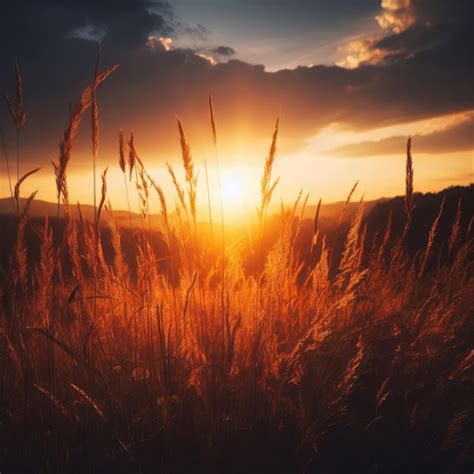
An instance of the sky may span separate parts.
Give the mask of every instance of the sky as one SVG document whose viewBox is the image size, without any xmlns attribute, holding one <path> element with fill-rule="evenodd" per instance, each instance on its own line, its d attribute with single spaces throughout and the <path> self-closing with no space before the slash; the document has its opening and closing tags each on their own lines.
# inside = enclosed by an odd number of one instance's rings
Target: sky
<svg viewBox="0 0 474 474">
<path fill-rule="evenodd" d="M 93 76 L 98 42 L 102 44 L 101 68 L 117 64 L 121 66 L 100 88 L 97 95 L 100 114 L 99 172 L 109 165 L 108 193 L 115 208 L 125 208 L 123 177 L 118 166 L 117 131 L 135 134 L 137 150 L 153 176 L 168 193 L 172 193 L 171 181 L 165 170 L 167 161 L 180 173 L 180 155 L 176 116 L 181 118 L 199 175 L 199 197 L 205 203 L 205 159 L 212 194 L 218 192 L 217 162 L 226 205 L 253 209 L 258 195 L 260 177 L 276 119 L 281 119 L 274 175 L 281 176 L 275 200 L 293 201 L 301 188 L 310 194 L 310 202 L 343 200 L 356 180 L 366 200 L 403 194 L 405 148 L 408 135 L 412 135 L 416 190 L 427 192 L 474 181 L 473 4 L 472 0 L 219 0 L 103 0 L 10 0 L 4 4 L 0 21 L 0 90 L 15 100 L 15 60 L 23 75 L 27 121 L 20 134 L 20 175 L 39 166 L 42 170 L 23 184 L 23 194 L 38 189 L 38 199 L 55 200 L 55 186 L 51 161 L 57 160 L 59 141 L 68 121 L 69 110 Z M 90 117 L 84 118 L 69 167 L 69 184 L 72 201 L 92 202 Z M 6 106 L 1 108 L 0 117 L 11 162 L 15 156 L 15 130 Z M 218 138 L 217 152 L 212 146 L 208 109 L 208 93 L 213 95 Z M 2 157 L 0 197 L 9 195 L 5 165 Z"/>
</svg>

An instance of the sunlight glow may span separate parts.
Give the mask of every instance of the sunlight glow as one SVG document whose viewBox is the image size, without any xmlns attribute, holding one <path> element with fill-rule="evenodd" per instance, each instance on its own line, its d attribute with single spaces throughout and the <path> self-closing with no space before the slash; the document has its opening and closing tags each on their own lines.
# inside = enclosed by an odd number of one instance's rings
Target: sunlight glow
<svg viewBox="0 0 474 474">
<path fill-rule="evenodd" d="M 230 173 L 224 173 L 221 177 L 221 192 L 223 203 L 226 206 L 241 203 L 244 197 L 244 185 L 243 181 L 242 176 L 235 172 L 234 173 L 228 172 Z"/>
</svg>

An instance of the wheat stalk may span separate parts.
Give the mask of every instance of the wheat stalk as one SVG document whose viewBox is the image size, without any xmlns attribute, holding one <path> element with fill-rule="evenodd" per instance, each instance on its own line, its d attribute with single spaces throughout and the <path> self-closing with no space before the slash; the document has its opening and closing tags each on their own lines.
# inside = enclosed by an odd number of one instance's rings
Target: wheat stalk
<svg viewBox="0 0 474 474">
<path fill-rule="evenodd" d="M 318 224 L 319 218 L 322 199 L 320 198 L 316 209 L 313 224 L 313 232 L 311 242 L 311 257 L 317 244 L 319 232 L 318 228 Z"/>
<path fill-rule="evenodd" d="M 207 161 L 205 157 L 204 160 L 205 171 L 206 181 L 207 194 L 208 202 L 208 209 L 210 226 L 211 236 L 211 242 L 214 247 L 214 240 L 213 223 L 212 216 L 211 203 L 210 190 L 208 172 Z"/>
<path fill-rule="evenodd" d="M 448 247 L 448 253 L 451 254 L 456 247 L 459 241 L 461 232 L 461 220 L 462 216 L 461 203 L 461 198 L 459 198 L 456 211 L 455 218 L 453 223 L 450 237 Z"/>
<path fill-rule="evenodd" d="M 2 126 L 0 123 L 0 132 L 2 140 L 2 147 L 5 161 L 6 165 L 7 174 L 9 185 L 10 194 L 12 202 L 12 207 L 13 213 L 14 215 L 18 215 L 18 210 L 16 209 L 15 200 L 13 192 L 12 182 L 10 170 L 10 166 L 8 157 L 8 153 L 5 138 L 4 131 Z"/>
<path fill-rule="evenodd" d="M 99 85 L 109 77 L 119 66 L 115 65 L 98 74 L 95 80 L 95 84 L 89 84 L 83 91 L 79 103 L 72 108 L 68 125 L 60 142 L 58 162 L 53 164 L 56 178 L 56 183 L 58 202 L 58 208 L 61 193 L 67 198 L 67 168 L 72 155 L 72 150 L 77 137 L 80 123 L 85 113 L 91 106 L 93 89 L 97 89 Z"/>
<path fill-rule="evenodd" d="M 406 218 L 406 222 L 404 230 L 402 236 L 401 242 L 404 243 L 407 237 L 409 229 L 412 223 L 413 217 L 413 212 L 415 207 L 414 198 L 414 186 L 413 184 L 414 178 L 413 161 L 411 151 L 411 137 L 409 137 L 407 141 L 406 152 L 406 161 L 405 184 L 405 193 L 404 202 Z"/>
<path fill-rule="evenodd" d="M 20 131 L 26 122 L 26 114 L 24 110 L 24 86 L 22 77 L 18 63 L 15 63 L 16 83 L 16 103 L 14 107 L 6 93 L 2 93 L 16 128 L 16 179 L 19 180 L 20 176 L 20 161 L 19 157 L 20 139 Z M 3 144 L 10 186 L 10 192 L 11 190 L 11 182 L 9 166 L 5 143 L 3 135 L 3 128 L 2 130 Z M 16 202 L 16 216 L 19 217 L 18 200 Z"/>
<path fill-rule="evenodd" d="M 441 216 L 444 208 L 445 202 L 445 198 L 443 198 L 440 206 L 439 211 L 431 227 L 429 234 L 428 239 L 421 266 L 419 273 L 419 278 L 422 278 L 424 275 L 426 270 L 426 266 L 433 246 L 435 241 L 438 229 Z"/>
<path fill-rule="evenodd" d="M 178 181 L 175 173 L 172 167 L 169 163 L 166 163 L 167 169 L 172 179 L 173 184 L 177 194 L 179 201 L 180 204 L 187 214 L 187 206 L 185 198 L 185 193 L 183 189 L 180 185 Z"/>
<path fill-rule="evenodd" d="M 18 63 L 16 61 L 15 65 L 16 83 L 16 102 L 15 107 L 12 103 L 6 93 L 3 93 L 3 95 L 11 116 L 15 125 L 18 130 L 26 123 L 26 114 L 24 110 L 24 86 L 22 77 Z"/>
<path fill-rule="evenodd" d="M 105 202 L 107 190 L 107 184 L 106 177 L 108 169 L 108 167 L 106 167 L 101 176 L 102 185 L 101 190 L 101 197 L 98 208 L 97 212 L 97 216 L 95 224 L 96 228 L 96 234 L 98 237 L 99 229 L 99 223 L 102 210 L 103 206 Z"/>
<path fill-rule="evenodd" d="M 194 165 L 188 142 L 187 142 L 183 127 L 179 117 L 177 117 L 177 121 L 183 165 L 185 172 L 185 177 L 188 187 L 188 195 L 189 205 L 194 226 L 194 230 L 196 234 L 196 194 L 197 178 L 194 174 Z"/>
<path fill-rule="evenodd" d="M 279 130 L 279 117 L 276 121 L 271 143 L 269 152 L 265 161 L 264 170 L 261 180 L 261 200 L 260 207 L 257 209 L 260 223 L 260 236 L 262 236 L 265 217 L 266 210 L 271 200 L 272 195 L 279 181 L 279 177 L 271 183 L 272 170 L 276 154 L 276 146 Z"/>
<path fill-rule="evenodd" d="M 129 196 L 128 185 L 126 175 L 126 168 L 127 164 L 126 157 L 126 152 L 125 150 L 126 144 L 123 130 L 119 130 L 119 166 L 122 171 L 124 179 L 124 185 L 126 194 L 127 206 L 129 220 L 129 224 L 130 230 L 132 227 L 132 223 L 130 201 Z"/>
<path fill-rule="evenodd" d="M 347 197 L 340 215 L 338 222 L 338 226 L 340 227 L 343 221 L 344 216 L 346 212 L 352 197 L 358 185 L 359 181 L 356 181 L 352 188 L 351 189 Z"/>
</svg>

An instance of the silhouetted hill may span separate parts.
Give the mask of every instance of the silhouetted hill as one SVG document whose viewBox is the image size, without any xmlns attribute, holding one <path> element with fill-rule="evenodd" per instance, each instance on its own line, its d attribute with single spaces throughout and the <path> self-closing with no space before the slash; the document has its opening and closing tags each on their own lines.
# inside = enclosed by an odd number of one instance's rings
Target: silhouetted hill
<svg viewBox="0 0 474 474">
<path fill-rule="evenodd" d="M 36 199 L 31 203 L 29 214 L 30 218 L 41 218 L 45 217 L 52 218 L 64 218 L 64 211 L 63 206 L 60 206 L 58 215 L 57 203 L 54 203 Z M 323 201 L 320 211 L 320 218 L 321 222 L 328 222 L 338 220 L 341 213 L 345 205 L 345 201 L 325 204 Z M 113 210 L 114 218 L 118 225 L 122 227 L 130 227 L 130 218 L 131 216 L 132 227 L 141 228 L 142 222 L 139 214 L 135 212 L 128 213 L 128 211 L 122 210 Z M 2 198 L 0 201 L 0 215 L 13 215 L 11 198 Z M 93 221 L 94 211 L 93 205 L 81 204 L 80 208 L 83 215 L 89 222 Z M 358 202 L 350 202 L 348 205 L 344 214 L 344 221 L 350 221 L 352 218 L 358 206 Z M 305 210 L 304 218 L 313 219 L 317 205 L 308 205 Z M 206 206 L 198 206 L 197 211 L 198 218 L 203 215 L 202 220 L 207 220 L 208 210 Z M 156 227 L 160 225 L 161 219 L 159 215 L 152 213 L 150 217 L 152 227 Z M 71 203 L 70 209 L 74 219 L 79 219 L 78 205 Z M 366 202 L 366 210 L 370 210 L 381 200 L 375 200 Z M 24 207 L 26 200 L 25 198 L 20 198 L 20 210 Z M 232 222 L 227 222 L 226 226 L 232 226 Z M 294 204 L 291 203 L 286 205 L 290 207 Z M 242 225 L 239 222 L 237 226 Z"/>
<path fill-rule="evenodd" d="M 64 210 L 62 204 L 59 208 L 59 215 L 56 203 L 34 199 L 31 204 L 29 215 L 32 218 L 64 218 Z M 129 217 L 128 211 L 118 210 L 113 211 L 115 220 L 119 226 L 129 226 L 131 217 L 133 227 L 141 228 L 141 219 L 139 214 L 132 212 Z M 12 215 L 12 205 L 11 198 L 4 198 L 0 200 L 0 215 Z M 81 204 L 80 209 L 85 219 L 92 223 L 94 217 L 94 209 L 92 205 Z M 79 219 L 79 213 L 78 206 L 71 204 L 70 208 L 73 219 Z M 151 214 L 151 222 L 152 226 L 158 226 L 161 221 L 159 215 Z M 20 210 L 24 207 L 26 200 L 25 198 L 20 198 Z"/>
<path fill-rule="evenodd" d="M 338 201 L 338 202 L 326 204 L 322 201 L 319 217 L 320 220 L 333 221 L 337 222 L 345 206 L 345 201 Z M 344 212 L 343 218 L 343 222 L 347 222 L 352 220 L 359 205 L 358 200 L 353 202 L 349 202 Z M 386 198 L 381 198 L 379 199 L 365 202 L 366 213 L 371 211 L 376 205 L 387 200 Z M 304 215 L 304 218 L 313 219 L 318 205 L 307 205 Z"/>
<path fill-rule="evenodd" d="M 415 194 L 415 206 L 413 223 L 407 239 L 409 251 L 414 253 L 425 247 L 429 231 L 438 213 L 443 198 L 445 198 L 445 206 L 440 220 L 436 241 L 437 245 L 443 245 L 449 237 L 459 200 L 462 208 L 462 232 L 465 233 L 470 220 L 474 215 L 474 184 L 464 187 L 458 186 L 448 188 L 438 193 Z M 402 234 L 405 223 L 404 198 L 400 196 L 392 199 L 383 199 L 366 203 L 366 212 L 364 222 L 367 226 L 366 249 L 382 238 L 390 213 L 392 214 L 391 239 L 390 244 Z M 39 232 L 44 221 L 44 216 L 48 216 L 53 230 L 55 247 L 59 246 L 64 227 L 62 208 L 59 221 L 56 217 L 56 205 L 43 201 L 34 201 L 31 208 L 31 217 L 28 223 L 26 234 L 27 245 L 31 266 L 38 259 L 40 246 Z M 329 245 L 334 245 L 337 253 L 342 250 L 347 230 L 359 203 L 350 203 L 346 210 L 342 226 L 338 227 L 338 220 L 345 203 L 341 202 L 321 206 L 321 210 L 318 227 L 321 235 L 325 235 Z M 132 217 L 134 225 L 130 230 L 128 212 L 124 211 L 114 211 L 114 217 L 122 227 L 121 231 L 123 248 L 129 264 L 133 269 L 141 233 L 151 234 L 158 260 L 167 255 L 160 232 L 137 229 L 141 224 L 140 216 L 134 213 Z M 11 201 L 7 199 L 0 199 L 0 225 L 2 229 L 2 244 L 0 248 L 0 262 L 3 273 L 7 268 L 11 253 L 14 247 L 16 231 L 16 219 L 11 212 Z M 310 256 L 311 243 L 315 206 L 310 206 L 305 213 L 306 218 L 302 223 L 296 242 L 296 249 L 307 262 L 318 257 L 320 247 Z M 275 215 L 268 219 L 264 248 L 269 250 L 279 235 L 279 217 Z M 109 227 L 103 226 L 102 234 L 105 258 L 111 262 L 113 257 Z M 81 206 L 83 214 L 90 222 L 93 218 L 93 206 Z M 152 229 L 157 229 L 161 216 L 152 215 Z M 208 224 L 200 223 L 200 231 L 205 237 L 208 232 Z M 78 218 L 77 206 L 71 206 L 73 217 Z M 333 265 L 337 266 L 337 259 L 333 259 Z M 25 200 L 20 200 L 23 206 Z"/>
<path fill-rule="evenodd" d="M 446 199 L 440 220 L 434 245 L 447 247 L 447 242 L 449 238 L 457 209 L 458 202 L 461 202 L 462 217 L 461 222 L 461 231 L 464 236 L 470 221 L 474 215 L 474 184 L 465 187 L 459 186 L 448 188 L 438 193 L 414 193 L 415 207 L 412 224 L 407 236 L 407 243 L 408 251 L 413 254 L 420 251 L 426 247 L 429 231 L 439 211 L 442 200 Z M 366 226 L 365 250 L 369 250 L 374 244 L 379 244 L 383 236 L 390 214 L 392 214 L 391 235 L 387 247 L 390 248 L 402 235 L 406 220 L 404 208 L 404 197 L 400 196 L 390 199 L 382 199 L 365 204 L 365 214 L 362 227 Z M 332 274 L 336 273 L 339 262 L 338 258 L 344 247 L 347 232 L 359 203 L 353 203 L 346 210 L 346 218 L 339 228 L 338 223 L 338 217 L 343 206 L 339 205 L 339 214 L 335 214 L 332 218 L 320 218 L 318 226 L 320 234 L 325 236 L 327 244 L 334 247 L 334 257 L 332 263 Z M 313 225 L 313 219 L 305 219 L 301 225 L 301 229 L 296 242 L 297 249 L 305 261 L 315 260 L 319 258 L 321 239 L 312 256 L 310 254 Z M 441 255 L 446 259 L 446 251 Z"/>
<path fill-rule="evenodd" d="M 443 199 L 445 199 L 444 207 L 440 219 L 437 234 L 437 241 L 441 243 L 446 242 L 450 235 L 458 205 L 460 201 L 462 214 L 461 225 L 462 232 L 466 231 L 470 220 L 474 215 L 474 184 L 465 187 L 457 186 L 448 188 L 438 193 L 415 193 L 414 197 L 415 203 L 412 225 L 407 237 L 408 250 L 415 252 L 426 245 L 428 233 L 439 211 Z M 405 225 L 404 197 L 397 197 L 390 200 L 377 203 L 366 217 L 368 236 L 372 240 L 378 231 L 383 232 L 391 212 L 392 215 L 392 237 L 400 235 Z"/>
</svg>

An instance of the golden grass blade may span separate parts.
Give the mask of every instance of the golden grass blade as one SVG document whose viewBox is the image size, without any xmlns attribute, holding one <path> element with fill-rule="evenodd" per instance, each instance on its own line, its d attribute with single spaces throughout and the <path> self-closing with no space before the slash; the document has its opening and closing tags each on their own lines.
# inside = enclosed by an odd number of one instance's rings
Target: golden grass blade
<svg viewBox="0 0 474 474">
<path fill-rule="evenodd" d="M 70 387 L 84 399 L 90 406 L 93 410 L 101 419 L 105 421 L 107 419 L 106 418 L 103 411 L 99 406 L 96 400 L 95 400 L 81 388 L 77 385 L 73 383 L 69 383 Z"/>
<path fill-rule="evenodd" d="M 17 118 L 15 109 L 11 101 L 5 92 L 2 93 L 8 109 L 13 121 L 16 127 L 17 122 Z"/>
<path fill-rule="evenodd" d="M 24 88 L 22 76 L 20 70 L 18 63 L 15 64 L 16 74 L 16 90 L 17 108 L 16 112 L 17 124 L 17 128 L 20 129 L 26 122 L 26 114 L 24 110 Z"/>
<path fill-rule="evenodd" d="M 406 188 L 404 201 L 405 205 L 405 211 L 407 216 L 411 216 L 412 212 L 414 208 L 413 194 L 414 190 L 413 181 L 414 174 L 413 165 L 413 161 L 411 151 L 411 137 L 409 137 L 407 141 L 406 156 L 406 176 L 405 180 L 406 184 Z"/>
<path fill-rule="evenodd" d="M 137 164 L 138 163 L 143 170 L 144 166 L 144 165 L 138 154 L 136 150 L 134 132 L 132 131 L 128 142 L 129 152 L 129 179 L 131 180 L 133 170 Z"/>
<path fill-rule="evenodd" d="M 121 169 L 124 174 L 126 173 L 126 169 L 125 148 L 125 141 L 124 134 L 123 130 L 119 130 L 119 165 Z"/>
<path fill-rule="evenodd" d="M 91 116 L 92 138 L 92 143 L 93 153 L 94 157 L 97 156 L 99 140 L 99 110 L 97 105 L 96 96 L 97 82 L 98 72 L 102 48 L 100 42 L 99 44 L 98 51 L 92 84 L 91 99 Z"/>
<path fill-rule="evenodd" d="M 340 227 L 342 223 L 343 219 L 344 216 L 348 206 L 355 191 L 359 182 L 360 181 L 356 181 L 349 193 L 347 197 L 344 205 L 339 218 L 338 225 Z"/>
<path fill-rule="evenodd" d="M 189 145 L 187 142 L 183 127 L 179 117 L 177 117 L 177 123 L 178 127 L 180 144 L 181 148 L 183 164 L 186 175 L 186 181 L 191 182 L 193 178 L 193 170 L 194 172 L 192 156 L 190 150 Z"/>
<path fill-rule="evenodd" d="M 134 145 L 134 134 L 132 130 L 128 143 L 129 149 L 129 163 L 128 161 L 129 167 L 129 182 L 131 182 L 133 170 L 135 166 L 136 156 Z"/>
<path fill-rule="evenodd" d="M 380 264 L 382 260 L 384 254 L 389 242 L 392 230 L 392 210 L 390 210 L 387 221 L 382 242 L 379 248 L 377 258 L 377 264 Z"/>
<path fill-rule="evenodd" d="M 438 230 L 439 224 L 444 207 L 445 203 L 445 198 L 443 198 L 440 206 L 439 211 L 431 227 L 428 238 L 427 244 L 422 263 L 419 274 L 419 278 L 423 277 L 425 273 L 428 260 L 436 238 Z"/>
<path fill-rule="evenodd" d="M 207 161 L 205 157 L 204 159 L 205 171 L 206 180 L 206 184 L 208 201 L 208 209 L 210 226 L 211 236 L 211 242 L 213 245 L 214 241 L 214 237 L 213 224 L 212 214 L 211 203 L 210 190 L 208 172 Z"/>
<path fill-rule="evenodd" d="M 214 116 L 213 103 L 211 94 L 209 94 L 209 105 L 210 119 L 211 125 L 212 139 L 214 146 L 217 146 L 217 137 L 215 121 Z"/>
<path fill-rule="evenodd" d="M 12 200 L 12 206 L 13 214 L 17 214 L 17 213 L 14 196 L 11 176 L 10 167 L 7 148 L 5 138 L 4 132 L 1 122 L 0 124 L 0 132 L 2 143 L 2 148 L 6 165 L 7 175 L 9 186 L 10 195 Z"/>
<path fill-rule="evenodd" d="M 24 110 L 24 88 L 23 81 L 19 66 L 17 62 L 15 63 L 16 85 L 16 105 L 15 107 L 5 92 L 3 92 L 3 96 L 10 114 L 18 132 L 26 122 L 26 114 Z"/>
<path fill-rule="evenodd" d="M 69 414 L 65 406 L 50 392 L 45 388 L 35 383 L 33 385 L 37 390 L 40 393 L 53 405 L 60 414 L 67 418 L 69 418 Z"/>
<path fill-rule="evenodd" d="M 318 224 L 321 205 L 322 199 L 320 198 L 317 206 L 314 218 L 313 225 L 313 233 L 311 241 L 311 254 L 312 254 L 317 243 L 319 231 L 318 228 Z"/>
<path fill-rule="evenodd" d="M 448 246 L 448 253 L 451 254 L 456 247 L 460 238 L 461 230 L 461 220 L 462 216 L 461 203 L 461 198 L 459 198 L 455 218 L 452 227 L 451 233 Z"/>
<path fill-rule="evenodd" d="M 106 177 L 108 169 L 108 167 L 107 166 L 101 176 L 102 184 L 101 193 L 101 197 L 98 208 L 97 215 L 96 228 L 96 232 L 98 232 L 100 218 L 103 206 L 106 198 L 107 188 L 107 184 Z"/>
<path fill-rule="evenodd" d="M 183 189 L 180 185 L 178 181 L 175 173 L 173 169 L 169 163 L 166 163 L 167 169 L 172 179 L 173 184 L 177 193 L 179 201 L 183 209 L 187 212 L 187 206 L 185 198 L 185 194 Z"/>
<path fill-rule="evenodd" d="M 181 148 L 183 165 L 185 172 L 185 178 L 188 185 L 188 193 L 189 205 L 195 228 L 196 228 L 196 193 L 197 179 L 194 173 L 194 165 L 188 142 L 187 142 L 183 127 L 179 117 L 177 117 L 177 121 Z"/>
<path fill-rule="evenodd" d="M 401 239 L 401 246 L 406 241 L 408 234 L 410 228 L 413 220 L 413 212 L 415 208 L 414 197 L 414 186 L 413 182 L 414 178 L 413 164 L 413 160 L 411 152 L 411 137 L 409 137 L 407 141 L 406 152 L 405 179 L 405 190 L 404 203 L 406 218 L 406 222 L 403 233 Z"/>
<path fill-rule="evenodd" d="M 261 201 L 260 206 L 257 210 L 260 222 L 260 235 L 263 231 L 264 221 L 266 210 L 270 202 L 274 190 L 277 185 L 279 180 L 278 178 L 271 184 L 272 169 L 276 154 L 276 146 L 279 130 L 279 117 L 276 121 L 269 152 L 265 161 L 264 170 L 261 180 Z"/>
<path fill-rule="evenodd" d="M 91 83 L 83 90 L 79 103 L 75 106 L 72 109 L 68 126 L 64 132 L 60 144 L 58 162 L 54 166 L 56 178 L 56 183 L 58 199 L 61 193 L 67 193 L 67 184 L 66 180 L 67 174 L 67 167 L 72 155 L 72 149 L 76 139 L 80 123 L 85 113 L 91 105 L 92 101 L 92 90 L 96 88 L 114 72 L 118 69 L 119 65 L 114 65 L 96 76 L 95 85 Z"/>
<path fill-rule="evenodd" d="M 26 174 L 19 178 L 15 185 L 14 190 L 14 196 L 17 201 L 19 199 L 20 191 L 21 184 L 30 176 L 35 173 L 39 171 L 41 168 L 36 168 L 26 173 Z"/>
</svg>

